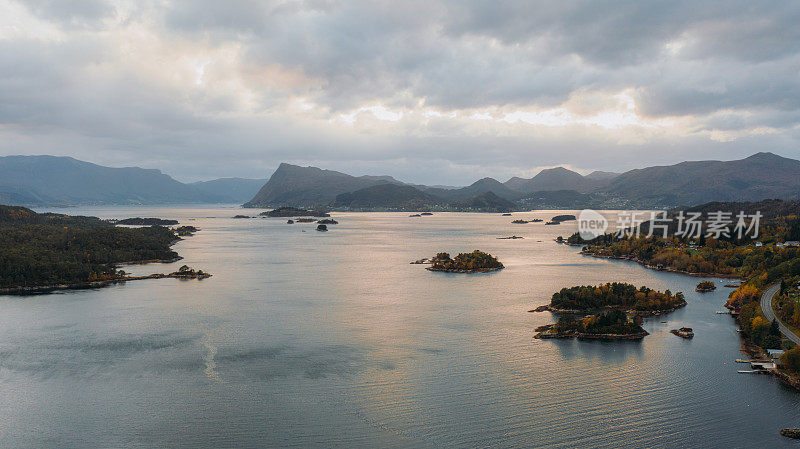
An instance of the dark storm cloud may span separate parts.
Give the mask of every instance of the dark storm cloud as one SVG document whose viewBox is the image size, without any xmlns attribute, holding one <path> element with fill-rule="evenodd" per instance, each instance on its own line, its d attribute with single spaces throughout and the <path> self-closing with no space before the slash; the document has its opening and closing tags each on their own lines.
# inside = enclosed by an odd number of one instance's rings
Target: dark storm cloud
<svg viewBox="0 0 800 449">
<path fill-rule="evenodd" d="M 766 149 L 797 158 L 800 96 L 800 6 L 795 2 L 586 1 L 572 2 L 456 0 L 343 2 L 319 0 L 274 2 L 197 0 L 129 2 L 37 0 L 5 4 L 28 12 L 39 21 L 0 22 L 0 154 L 31 153 L 66 154 L 104 164 L 153 166 L 186 179 L 239 175 L 255 177 L 285 161 L 392 174 L 409 180 L 448 183 L 469 183 L 475 175 L 509 176 L 536 167 L 563 164 L 585 169 L 618 169 L 697 158 L 731 158 Z M 505 113 L 557 108 L 554 120 L 501 122 Z M 391 110 L 391 122 L 362 111 L 355 123 L 341 122 L 340 115 L 378 104 Z M 494 114 L 484 121 L 468 119 L 477 110 Z M 589 117 L 613 109 L 610 119 Z M 637 119 L 613 118 L 621 113 L 636 114 Z M 442 116 L 429 117 L 422 104 Z M 621 92 L 636 105 L 619 100 Z M 298 97 L 311 106 L 302 110 Z"/>
</svg>

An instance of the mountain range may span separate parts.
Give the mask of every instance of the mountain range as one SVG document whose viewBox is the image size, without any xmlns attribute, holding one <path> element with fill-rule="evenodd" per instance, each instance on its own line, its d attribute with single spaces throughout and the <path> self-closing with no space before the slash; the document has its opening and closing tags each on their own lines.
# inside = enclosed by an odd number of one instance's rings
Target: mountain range
<svg viewBox="0 0 800 449">
<path fill-rule="evenodd" d="M 85 204 L 154 204 L 187 203 L 241 203 L 250 199 L 265 181 L 236 178 L 230 178 L 191 184 L 184 184 L 157 170 L 134 167 L 116 168 L 102 166 L 68 157 L 44 156 L 0 156 L 0 204 L 54 206 Z"/>
<path fill-rule="evenodd" d="M 157 170 L 134 167 L 118 168 L 106 167 L 66 157 L 44 156 L 0 156 L 0 203 L 31 206 L 93 204 L 244 203 L 244 207 L 269 208 L 284 206 L 354 210 L 474 210 L 501 211 L 525 209 L 592 208 L 667 208 L 696 205 L 713 201 L 758 201 L 769 198 L 800 199 L 800 161 L 768 153 L 758 153 L 744 159 L 729 161 L 691 161 L 668 166 L 656 166 L 619 173 L 595 171 L 586 176 L 562 167 L 546 169 L 531 178 L 514 177 L 505 182 L 490 178 L 483 178 L 466 187 L 457 188 L 408 184 L 389 176 L 353 176 L 340 172 L 313 167 L 303 167 L 282 163 L 268 180 L 236 178 L 224 178 L 185 184 Z"/>
<path fill-rule="evenodd" d="M 546 169 L 529 179 L 514 177 L 503 183 L 492 178 L 484 178 L 466 187 L 451 189 L 405 184 L 389 176 L 351 176 L 343 173 L 311 167 L 282 164 L 260 191 L 245 207 L 270 207 L 285 206 L 308 207 L 330 207 L 354 210 L 387 209 L 419 210 L 429 208 L 468 210 L 493 210 L 547 208 L 666 208 L 695 205 L 712 201 L 758 201 L 767 198 L 800 199 L 800 162 L 770 153 L 758 153 L 744 159 L 731 161 L 697 161 L 632 170 L 621 174 L 597 171 L 585 176 L 562 167 Z"/>
</svg>

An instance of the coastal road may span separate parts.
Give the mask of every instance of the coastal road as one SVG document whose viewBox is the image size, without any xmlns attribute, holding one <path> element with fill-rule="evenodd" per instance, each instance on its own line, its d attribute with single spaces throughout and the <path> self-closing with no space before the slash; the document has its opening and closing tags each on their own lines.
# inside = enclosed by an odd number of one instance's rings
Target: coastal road
<svg viewBox="0 0 800 449">
<path fill-rule="evenodd" d="M 780 321 L 775 315 L 772 308 L 772 299 L 779 290 L 781 284 L 774 284 L 765 290 L 761 298 L 760 304 L 764 314 L 769 321 L 776 320 L 778 321 L 780 331 L 788 338 L 796 344 L 800 344 L 800 338 Z"/>
</svg>

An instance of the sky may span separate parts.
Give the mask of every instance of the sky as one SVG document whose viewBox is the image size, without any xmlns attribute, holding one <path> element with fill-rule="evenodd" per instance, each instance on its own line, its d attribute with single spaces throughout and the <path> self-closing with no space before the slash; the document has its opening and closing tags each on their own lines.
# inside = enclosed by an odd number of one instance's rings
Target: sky
<svg viewBox="0 0 800 449">
<path fill-rule="evenodd" d="M 27 0 L 23 2 L 0 0 L 0 155 L 47 154 L 70 156 L 102 165 L 156 167 L 184 182 L 230 176 L 265 178 L 282 162 L 317 166 L 357 174 L 388 174 L 407 182 L 461 186 L 488 175 L 504 181 L 512 176 L 531 177 L 544 167 L 563 166 L 585 173 L 595 170 L 618 171 L 690 160 L 733 160 L 764 150 L 800 160 L 800 2 L 754 1 L 502 1 L 492 0 L 316 1 L 189 0 L 181 1 Z"/>
</svg>

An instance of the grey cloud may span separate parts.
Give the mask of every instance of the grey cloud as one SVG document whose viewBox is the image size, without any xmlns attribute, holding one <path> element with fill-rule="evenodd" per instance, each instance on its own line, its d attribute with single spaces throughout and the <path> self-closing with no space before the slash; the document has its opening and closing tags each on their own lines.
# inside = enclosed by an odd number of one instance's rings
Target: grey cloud
<svg viewBox="0 0 800 449">
<path fill-rule="evenodd" d="M 111 16 L 117 11 L 111 2 L 104 0 L 26 0 L 23 3 L 31 12 L 43 18 L 57 22 L 67 26 L 83 27 L 96 25 L 101 20 Z"/>
<path fill-rule="evenodd" d="M 139 3 L 120 23 L 93 35 L 91 28 L 120 12 L 110 1 L 60 2 L 37 0 L 25 4 L 32 13 L 61 27 L 66 37 L 60 41 L 21 38 L 0 40 L 0 153 L 64 153 L 103 164 L 153 166 L 187 180 L 220 176 L 261 176 L 283 160 L 367 173 L 388 173 L 413 182 L 467 183 L 486 174 L 506 178 L 530 167 L 569 164 L 577 168 L 615 170 L 701 157 L 727 159 L 766 149 L 797 158 L 800 116 L 800 6 L 792 2 L 614 2 L 451 1 L 373 2 L 301 1 L 279 2 L 193 0 Z M 633 141 L 578 129 L 534 132 L 531 125 L 495 126 L 484 133 L 466 129 L 464 123 L 444 118 L 421 124 L 398 123 L 382 131 L 352 129 L 326 120 L 364 105 L 413 108 L 419 98 L 447 113 L 449 109 L 554 107 L 581 93 L 613 94 L 628 89 L 635 93 L 638 113 L 650 117 L 678 116 L 689 122 L 695 136 L 669 135 Z M 113 40 L 117 27 L 139 26 L 169 45 L 200 43 L 214 49 L 231 44 L 240 51 L 237 69 L 257 106 L 252 110 L 239 110 L 232 93 L 168 84 L 135 67 L 119 68 L 117 63 L 125 59 L 125 42 Z M 775 128 L 780 134 L 742 138 L 724 143 L 709 140 L 708 131 L 745 131 L 765 126 Z M 287 98 L 301 95 L 317 105 L 313 119 L 301 119 L 284 111 Z M 268 66 L 305 76 L 305 80 L 279 85 L 258 78 L 272 76 Z M 163 78 L 171 76 L 166 60 Z"/>
</svg>

